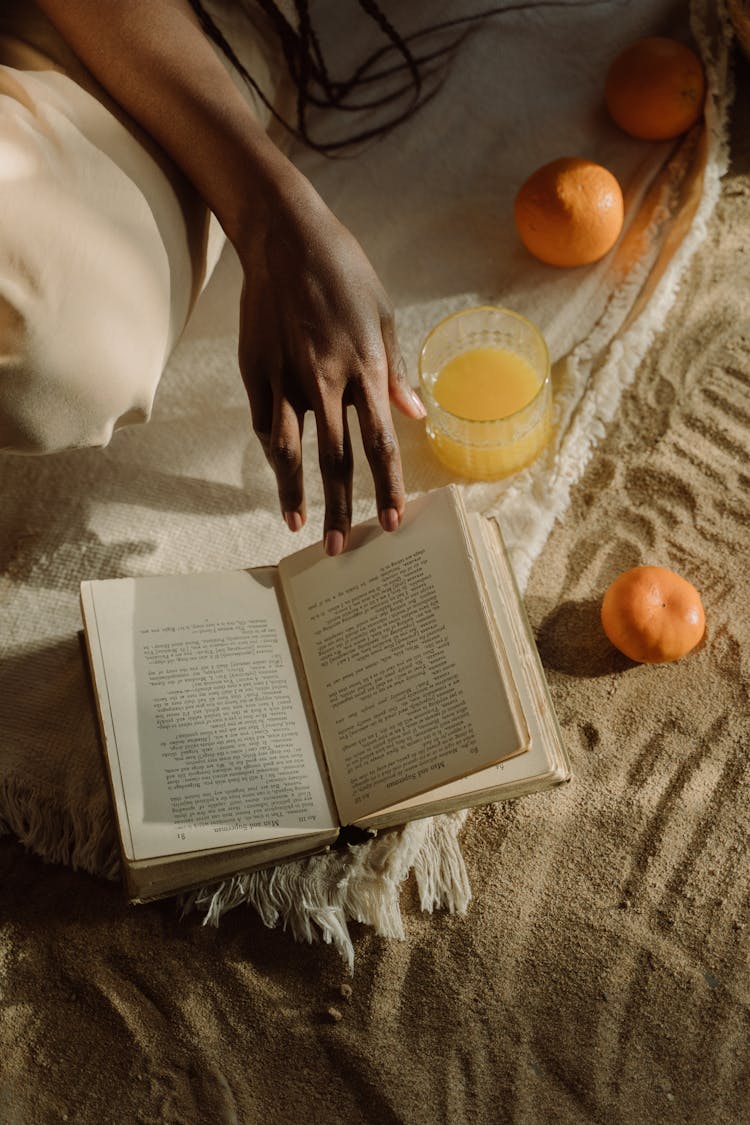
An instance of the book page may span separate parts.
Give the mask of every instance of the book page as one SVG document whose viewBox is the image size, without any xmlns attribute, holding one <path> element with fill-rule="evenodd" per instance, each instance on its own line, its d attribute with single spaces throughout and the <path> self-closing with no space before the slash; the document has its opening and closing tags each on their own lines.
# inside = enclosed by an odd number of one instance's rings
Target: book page
<svg viewBox="0 0 750 1125">
<path fill-rule="evenodd" d="M 310 731 L 276 593 L 273 570 L 98 581 L 82 585 L 82 602 L 125 855 L 137 860 L 281 838 L 335 828 L 336 818 Z"/>
<path fill-rule="evenodd" d="M 305 665 L 341 822 L 348 822 L 519 753 L 526 747 L 527 732 L 515 703 L 515 689 L 498 657 L 482 604 L 453 490 L 442 488 L 410 504 L 399 531 L 386 535 L 374 520 L 353 529 L 350 546 L 342 556 L 327 559 L 318 545 L 281 561 L 279 571 Z"/>
<path fill-rule="evenodd" d="M 561 782 L 570 777 L 570 766 L 523 601 L 518 590 L 498 525 L 494 520 L 472 513 L 468 521 L 473 543 L 482 572 L 498 630 L 506 640 L 506 650 L 523 706 L 530 733 L 530 747 L 526 753 L 430 791 L 428 795 L 405 801 L 387 810 L 382 810 L 374 819 L 377 824 L 395 824 L 409 818 L 421 804 L 434 808 L 447 805 L 458 807 L 477 803 L 477 796 L 491 802 Z"/>
<path fill-rule="evenodd" d="M 493 803 L 504 799 L 505 793 L 516 796 L 516 792 L 534 789 L 547 779 L 562 780 L 562 772 L 558 778 L 544 748 L 533 743 L 528 752 L 470 775 L 432 789 L 427 793 L 400 802 L 371 816 L 364 816 L 359 823 L 362 827 L 391 827 L 413 819 L 417 810 L 420 817 L 433 815 L 433 810 L 442 811 L 441 806 L 463 808 L 479 804 Z"/>
</svg>

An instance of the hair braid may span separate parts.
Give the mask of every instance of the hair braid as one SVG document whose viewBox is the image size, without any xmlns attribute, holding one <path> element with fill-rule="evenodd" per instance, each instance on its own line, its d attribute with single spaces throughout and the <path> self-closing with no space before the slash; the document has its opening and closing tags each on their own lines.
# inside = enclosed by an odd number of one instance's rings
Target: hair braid
<svg viewBox="0 0 750 1125">
<path fill-rule="evenodd" d="M 468 35 L 486 19 L 524 9 L 529 0 L 512 0 L 507 4 L 444 20 L 406 35 L 400 34 L 375 0 L 358 0 L 359 9 L 378 26 L 387 41 L 368 55 L 346 79 L 332 79 L 319 37 L 310 17 L 308 0 L 294 0 L 298 29 L 287 19 L 274 0 L 241 0 L 245 7 L 255 6 L 263 12 L 279 42 L 287 68 L 297 90 L 295 123 L 288 122 L 278 111 L 242 62 L 200 0 L 189 0 L 206 35 L 211 38 L 278 121 L 294 136 L 312 149 L 328 155 L 334 155 L 386 134 L 408 118 L 437 93 L 451 58 Z M 325 141 L 312 138 L 308 126 L 308 108 L 333 108 L 343 113 L 358 114 L 371 110 L 384 110 L 380 122 L 352 132 L 343 139 Z M 551 8 L 586 7 L 600 4 L 603 0 L 540 0 L 540 6 Z M 419 52 L 413 46 L 435 35 L 439 39 L 437 45 Z M 350 96 L 371 89 L 371 94 L 353 101 Z M 387 61 L 394 51 L 399 56 L 398 61 Z"/>
<path fill-rule="evenodd" d="M 374 20 L 396 49 L 402 56 L 411 75 L 414 86 L 414 100 L 418 102 L 422 87 L 422 78 L 419 67 L 413 55 L 405 42 L 390 22 L 374 0 L 359 0 L 360 7 Z"/>
</svg>

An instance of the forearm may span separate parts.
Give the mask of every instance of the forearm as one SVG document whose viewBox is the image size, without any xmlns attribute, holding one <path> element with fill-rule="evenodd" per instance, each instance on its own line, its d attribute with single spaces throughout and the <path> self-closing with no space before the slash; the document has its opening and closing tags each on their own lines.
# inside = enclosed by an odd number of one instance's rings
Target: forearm
<svg viewBox="0 0 750 1125">
<path fill-rule="evenodd" d="M 311 185 L 271 142 L 203 32 L 186 0 L 37 0 L 76 54 L 116 101 L 161 145 L 213 210 L 239 254 L 246 272 L 241 301 L 239 359 L 248 394 L 254 427 L 276 474 L 282 513 L 292 531 L 302 526 L 305 516 L 301 439 L 304 414 L 314 412 L 326 504 L 325 528 L 326 550 L 335 555 L 344 548 L 351 521 L 352 459 L 347 405 L 354 405 L 373 477 L 382 526 L 390 532 L 398 526 L 406 499 L 388 396 L 410 417 L 423 417 L 423 408 L 406 384 L 397 345 L 391 303 L 361 247 L 328 209 Z"/>
<path fill-rule="evenodd" d="M 244 239 L 279 201 L 302 190 L 302 177 L 270 140 L 203 33 L 187 0 L 37 0 L 38 5 L 105 89 L 155 139 L 190 180 L 217 217 L 231 240 L 242 253 Z"/>
</svg>

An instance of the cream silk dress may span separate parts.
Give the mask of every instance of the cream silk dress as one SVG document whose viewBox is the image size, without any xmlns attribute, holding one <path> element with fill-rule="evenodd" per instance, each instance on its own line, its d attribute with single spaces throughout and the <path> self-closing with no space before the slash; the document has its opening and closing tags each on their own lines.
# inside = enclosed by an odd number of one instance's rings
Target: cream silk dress
<svg viewBox="0 0 750 1125">
<path fill-rule="evenodd" d="M 0 10 L 0 449 L 35 453 L 106 444 L 119 426 L 147 420 L 163 368 L 222 249 L 223 232 L 189 184 L 154 142 L 111 100 L 29 0 L 9 0 Z M 250 71 L 272 94 L 278 83 L 279 59 L 261 31 L 221 4 L 211 10 Z M 269 113 L 257 99 L 252 105 L 266 125 Z"/>
</svg>

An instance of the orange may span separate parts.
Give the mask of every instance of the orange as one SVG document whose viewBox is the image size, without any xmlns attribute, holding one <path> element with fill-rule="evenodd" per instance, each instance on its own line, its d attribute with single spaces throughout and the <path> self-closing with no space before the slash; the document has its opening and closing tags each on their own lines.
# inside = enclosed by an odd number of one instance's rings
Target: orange
<svg viewBox="0 0 750 1125">
<path fill-rule="evenodd" d="M 584 158 L 568 157 L 555 160 L 539 168 L 523 183 L 516 196 L 514 207 L 514 219 L 519 236 L 528 250 L 542 262 L 559 267 L 581 266 L 597 261 L 612 248 L 622 229 L 624 210 L 622 193 L 616 178 L 605 168 Z"/>
<path fill-rule="evenodd" d="M 601 606 L 601 619 L 604 630 L 612 644 L 631 659 L 638 662 L 657 663 L 679 659 L 696 646 L 705 631 L 705 616 L 699 593 L 692 584 L 668 568 L 657 566 L 639 566 L 623 572 L 607 589 Z"/>
<path fill-rule="evenodd" d="M 605 101 L 611 117 L 620 128 L 636 138 L 650 140 L 665 140 L 678 136 L 697 122 L 703 112 L 705 81 L 702 63 L 691 49 L 678 41 L 662 37 L 649 37 L 634 42 L 619 55 L 610 66 L 605 83 Z"/>
</svg>

